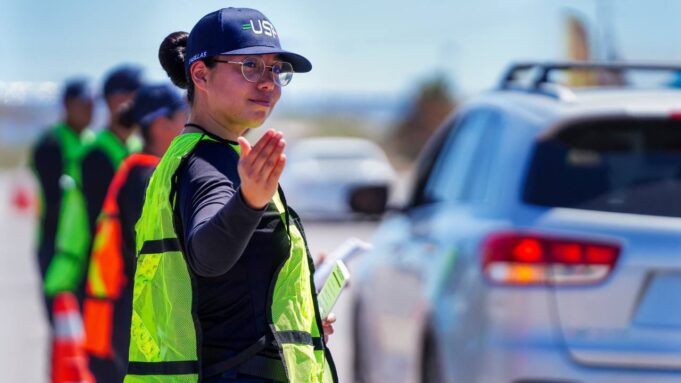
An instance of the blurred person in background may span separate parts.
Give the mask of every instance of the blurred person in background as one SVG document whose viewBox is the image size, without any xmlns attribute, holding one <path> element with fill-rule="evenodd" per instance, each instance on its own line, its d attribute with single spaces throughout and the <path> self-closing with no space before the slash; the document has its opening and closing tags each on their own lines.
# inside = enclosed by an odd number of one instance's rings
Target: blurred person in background
<svg viewBox="0 0 681 383">
<path fill-rule="evenodd" d="M 188 382 L 330 382 L 338 380 L 325 337 L 333 331 L 331 321 L 320 317 L 312 275 L 314 268 L 298 218 L 287 206 L 278 182 L 285 165 L 284 141 L 281 133 L 269 129 L 253 147 L 243 136 L 247 130 L 261 126 L 269 116 L 294 72 L 311 71 L 311 63 L 305 57 L 281 49 L 278 33 L 270 21 L 257 10 L 242 8 L 225 8 L 204 16 L 189 33 L 176 31 L 165 38 L 158 52 L 161 64 L 175 85 L 187 90 L 191 107 L 189 121 L 184 132 L 173 141 L 151 178 L 137 230 L 137 265 L 135 277 L 129 360 L 125 382 L 183 381 Z"/>
<path fill-rule="evenodd" d="M 38 139 L 32 151 L 31 160 L 31 167 L 38 181 L 40 198 L 38 234 L 37 239 L 37 257 L 41 280 L 43 280 L 50 262 L 55 252 L 55 240 L 59 218 L 64 211 L 61 203 L 62 199 L 62 191 L 60 187 L 60 178 L 68 167 L 70 163 L 74 162 L 82 146 L 93 139 L 93 133 L 87 128 L 92 121 L 94 102 L 92 91 L 87 81 L 83 79 L 74 79 L 66 83 L 62 93 L 62 104 L 64 113 L 63 120 L 50 128 Z M 48 321 L 52 324 L 52 310 L 51 299 L 45 294 L 44 299 Z"/>
<path fill-rule="evenodd" d="M 86 335 L 86 346 L 89 356 L 90 368 L 98 383 L 119 383 L 123 381 L 127 365 L 132 303 L 132 282 L 134 277 L 135 255 L 135 238 L 134 227 L 141 213 L 146 186 L 155 167 L 175 136 L 181 131 L 187 118 L 185 101 L 174 87 L 168 84 L 142 86 L 133 101 L 122 108 L 119 119 L 123 125 L 138 128 L 144 140 L 142 153 L 133 153 L 122 162 L 109 187 L 97 224 L 86 285 L 86 295 L 83 311 Z"/>
<path fill-rule="evenodd" d="M 96 218 L 100 211 L 109 185 L 117 168 L 130 152 L 139 149 L 139 141 L 132 137 L 133 128 L 122 124 L 118 121 L 118 112 L 122 105 L 132 100 L 136 91 L 142 84 L 142 68 L 125 65 L 114 69 L 106 77 L 103 88 L 103 94 L 109 113 L 108 126 L 97 133 L 93 141 L 84 146 L 70 168 L 66 170 L 61 182 L 63 190 L 62 207 L 64 211 L 58 223 L 55 247 L 55 254 L 47 270 L 44 283 L 45 293 L 50 297 L 62 292 L 74 293 L 81 303 L 84 296 L 85 274 L 88 269 L 89 257 Z"/>
</svg>

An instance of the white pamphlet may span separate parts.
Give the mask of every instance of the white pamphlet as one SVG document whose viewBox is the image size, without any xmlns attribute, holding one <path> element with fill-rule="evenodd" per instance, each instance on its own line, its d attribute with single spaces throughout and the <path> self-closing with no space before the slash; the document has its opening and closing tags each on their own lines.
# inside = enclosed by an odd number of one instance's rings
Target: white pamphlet
<svg viewBox="0 0 681 383">
<path fill-rule="evenodd" d="M 335 304 L 343 289 L 347 284 L 350 277 L 350 273 L 342 260 L 339 259 L 334 262 L 334 266 L 330 274 L 317 296 L 317 299 L 321 317 L 326 318 Z"/>
<path fill-rule="evenodd" d="M 336 260 L 342 260 L 345 265 L 346 265 L 357 256 L 371 249 L 371 245 L 355 237 L 350 237 L 338 247 L 332 251 L 316 269 L 314 276 L 314 282 L 318 291 L 320 289 L 336 265 Z"/>
</svg>

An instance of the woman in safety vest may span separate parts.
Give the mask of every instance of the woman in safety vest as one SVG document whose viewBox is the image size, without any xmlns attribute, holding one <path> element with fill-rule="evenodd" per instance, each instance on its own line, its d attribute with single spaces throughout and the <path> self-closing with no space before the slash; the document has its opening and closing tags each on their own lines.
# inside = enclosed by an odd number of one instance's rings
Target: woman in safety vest
<svg viewBox="0 0 681 383">
<path fill-rule="evenodd" d="M 303 56 L 283 50 L 279 42 L 279 33 L 264 15 L 253 9 L 227 8 L 210 13 L 199 20 L 190 33 L 176 31 L 165 38 L 158 52 L 161 64 L 175 84 L 185 89 L 191 106 L 189 121 L 183 133 L 174 140 L 151 177 L 136 234 L 137 269 L 135 273 L 129 361 L 125 382 L 336 382 L 338 377 L 324 337 L 332 332 L 331 321 L 320 317 L 312 275 L 314 268 L 299 219 L 287 205 L 278 181 L 285 165 L 284 142 L 281 132 L 268 129 L 253 147 L 242 136 L 246 131 L 264 124 L 294 72 L 309 72 L 312 64 Z"/>
<path fill-rule="evenodd" d="M 90 367 L 98 383 L 122 383 L 127 368 L 132 300 L 132 281 L 134 277 L 135 255 L 135 225 L 141 213 L 146 186 L 155 167 L 175 136 L 181 131 L 186 120 L 186 102 L 170 84 L 143 86 L 136 94 L 134 100 L 123 108 L 119 117 L 121 123 L 131 128 L 138 127 L 144 139 L 143 151 L 129 156 L 123 161 L 110 184 L 96 228 L 86 286 L 86 296 L 84 304 L 84 319 L 86 334 L 86 348 L 90 357 Z"/>
</svg>

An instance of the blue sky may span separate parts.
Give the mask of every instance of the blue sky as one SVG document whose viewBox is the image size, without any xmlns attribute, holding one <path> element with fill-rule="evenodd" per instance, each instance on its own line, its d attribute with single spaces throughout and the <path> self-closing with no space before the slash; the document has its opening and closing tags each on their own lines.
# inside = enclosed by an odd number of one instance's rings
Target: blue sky
<svg viewBox="0 0 681 383">
<path fill-rule="evenodd" d="M 468 95 L 493 86 L 505 66 L 515 59 L 560 59 L 564 57 L 565 43 L 563 16 L 570 11 L 578 11 L 591 22 L 591 30 L 595 38 L 602 30 L 595 24 L 597 0 L 479 0 L 473 1 L 453 0 L 387 1 L 365 0 L 325 1 L 300 0 L 231 2 L 211 0 L 127 0 L 109 1 L 75 0 L 42 1 L 34 0 L 1 0 L 0 9 L 0 53 L 0 81 L 60 81 L 73 75 L 85 75 L 98 82 L 106 70 L 121 62 L 139 63 L 145 67 L 148 79 L 161 80 L 165 78 L 156 58 L 158 46 L 165 35 L 176 30 L 189 30 L 200 17 L 209 12 L 225 6 L 246 6 L 259 9 L 269 17 L 279 32 L 283 47 L 306 55 L 315 66 L 311 73 L 296 76 L 285 92 L 300 96 L 339 94 L 358 95 L 406 95 L 421 81 L 437 72 L 446 74 L 462 94 Z M 618 51 L 627 60 L 668 61 L 681 60 L 681 25 L 678 21 L 681 3 L 673 0 L 610 0 L 609 18 Z"/>
</svg>

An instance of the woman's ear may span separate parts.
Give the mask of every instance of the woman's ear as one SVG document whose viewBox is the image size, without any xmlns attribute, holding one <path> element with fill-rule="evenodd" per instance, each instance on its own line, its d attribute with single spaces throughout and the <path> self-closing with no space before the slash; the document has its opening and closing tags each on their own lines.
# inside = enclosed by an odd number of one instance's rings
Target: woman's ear
<svg viewBox="0 0 681 383">
<path fill-rule="evenodd" d="M 198 61 L 192 65 L 190 69 L 190 75 L 195 87 L 201 90 L 205 90 L 206 86 L 209 69 L 203 61 Z"/>
</svg>

